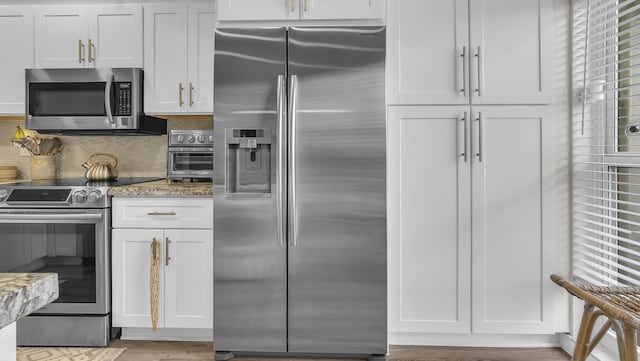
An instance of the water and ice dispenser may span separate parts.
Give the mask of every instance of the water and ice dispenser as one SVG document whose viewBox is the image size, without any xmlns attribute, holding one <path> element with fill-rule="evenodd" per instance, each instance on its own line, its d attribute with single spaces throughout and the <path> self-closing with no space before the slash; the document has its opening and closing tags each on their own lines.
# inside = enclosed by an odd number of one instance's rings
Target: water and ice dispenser
<svg viewBox="0 0 640 361">
<path fill-rule="evenodd" d="M 272 141 L 271 130 L 268 128 L 240 129 L 236 128 L 227 128 L 225 134 L 225 141 L 227 160 L 227 170 L 226 189 L 228 197 L 266 197 L 271 195 L 271 155 Z"/>
</svg>

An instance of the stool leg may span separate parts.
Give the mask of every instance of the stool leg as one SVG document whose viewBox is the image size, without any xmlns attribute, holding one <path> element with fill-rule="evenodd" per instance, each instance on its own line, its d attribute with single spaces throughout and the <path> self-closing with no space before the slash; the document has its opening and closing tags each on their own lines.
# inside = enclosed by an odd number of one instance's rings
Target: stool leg
<svg viewBox="0 0 640 361">
<path fill-rule="evenodd" d="M 638 354 L 637 347 L 636 332 L 634 329 L 624 326 L 623 329 L 624 338 L 625 354 L 625 361 L 638 361 Z"/>
<path fill-rule="evenodd" d="M 615 331 L 619 350 L 619 356 L 621 361 L 638 361 L 637 341 L 636 336 L 636 330 L 627 326 L 621 321 L 615 318 L 612 322 L 613 327 Z"/>
<path fill-rule="evenodd" d="M 583 315 L 577 337 L 574 352 L 572 359 L 574 361 L 585 361 L 589 354 L 589 343 L 594 326 L 597 318 L 603 314 L 593 305 L 587 302 L 585 302 Z"/>
<path fill-rule="evenodd" d="M 618 346 L 619 353 L 619 357 L 620 361 L 627 361 L 627 349 L 625 339 L 626 337 L 623 324 L 619 320 L 615 319 L 611 319 L 613 328 L 616 334 L 616 339 Z"/>
</svg>

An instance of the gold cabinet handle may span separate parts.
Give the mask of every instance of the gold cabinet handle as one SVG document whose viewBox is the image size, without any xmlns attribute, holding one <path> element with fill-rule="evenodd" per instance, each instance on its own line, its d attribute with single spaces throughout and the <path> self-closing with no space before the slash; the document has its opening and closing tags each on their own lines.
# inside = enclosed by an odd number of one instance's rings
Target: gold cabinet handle
<svg viewBox="0 0 640 361">
<path fill-rule="evenodd" d="M 175 216 L 176 214 L 176 212 L 172 211 L 168 212 L 148 212 L 147 215 L 152 216 Z"/>
<path fill-rule="evenodd" d="M 192 106 L 193 106 L 194 103 L 193 98 L 193 92 L 194 88 L 191 81 L 190 83 L 189 81 L 189 105 Z"/>
<path fill-rule="evenodd" d="M 183 92 L 184 88 L 181 82 L 179 84 L 179 105 L 181 108 L 184 104 L 183 99 Z"/>
<path fill-rule="evenodd" d="M 307 12 L 308 10 L 308 5 L 307 0 L 304 0 L 304 12 Z"/>
<path fill-rule="evenodd" d="M 171 259 L 171 258 L 169 255 L 169 245 L 171 242 L 167 236 L 165 239 L 165 265 L 168 266 Z"/>
<path fill-rule="evenodd" d="M 81 65 L 84 61 L 84 44 L 83 44 L 81 39 L 79 39 L 78 42 L 78 60 Z"/>
<path fill-rule="evenodd" d="M 291 0 L 290 3 L 290 10 L 292 13 L 295 12 L 296 8 L 295 6 L 295 2 L 299 0 Z"/>
<path fill-rule="evenodd" d="M 91 63 L 92 61 L 95 62 L 95 43 L 93 43 L 91 39 L 88 39 L 88 62 Z"/>
</svg>

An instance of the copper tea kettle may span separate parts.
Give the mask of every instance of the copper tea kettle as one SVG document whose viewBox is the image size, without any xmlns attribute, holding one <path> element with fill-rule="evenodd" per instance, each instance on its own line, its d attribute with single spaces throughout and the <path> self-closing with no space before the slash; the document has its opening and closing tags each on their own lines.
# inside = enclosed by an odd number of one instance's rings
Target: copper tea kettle
<svg viewBox="0 0 640 361">
<path fill-rule="evenodd" d="M 81 165 L 86 169 L 85 178 L 92 181 L 111 180 L 116 179 L 118 174 L 116 169 L 117 165 L 117 158 L 111 154 L 105 153 L 96 153 L 91 155 L 88 160 Z M 103 156 L 111 158 L 112 162 L 97 162 L 93 159 L 99 156 Z"/>
</svg>

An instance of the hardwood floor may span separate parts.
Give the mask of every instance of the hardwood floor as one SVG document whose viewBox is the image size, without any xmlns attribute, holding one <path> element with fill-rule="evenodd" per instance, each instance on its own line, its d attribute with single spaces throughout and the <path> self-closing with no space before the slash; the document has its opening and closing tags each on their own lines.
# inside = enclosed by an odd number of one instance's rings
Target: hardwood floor
<svg viewBox="0 0 640 361">
<path fill-rule="evenodd" d="M 571 358 L 563 351 L 557 348 L 470 348 L 446 347 L 397 346 L 391 345 L 390 350 L 389 361 L 530 361 L 534 360 L 541 361 L 567 361 Z M 212 344 L 204 342 L 180 342 L 132 341 L 114 340 L 108 347 L 128 348 L 116 361 L 176 361 L 213 360 Z M 241 361 L 254 361 L 266 359 L 262 357 L 237 357 L 232 360 Z M 278 361 L 292 361 L 296 359 L 284 358 L 273 358 Z M 330 361 L 330 359 L 320 359 L 324 361 Z"/>
</svg>

